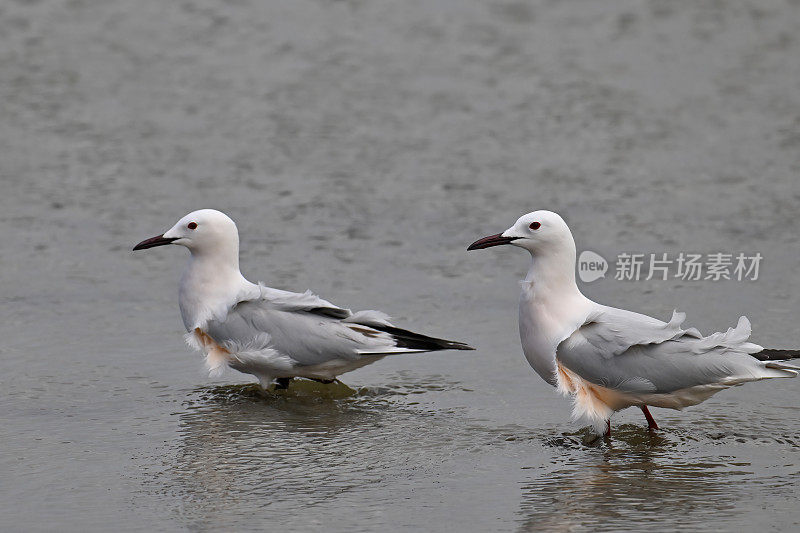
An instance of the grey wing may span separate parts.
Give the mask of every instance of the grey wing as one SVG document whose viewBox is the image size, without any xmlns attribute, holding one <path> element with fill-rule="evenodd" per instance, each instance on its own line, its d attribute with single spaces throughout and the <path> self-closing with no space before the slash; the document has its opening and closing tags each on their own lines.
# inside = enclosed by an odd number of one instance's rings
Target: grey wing
<svg viewBox="0 0 800 533">
<path fill-rule="evenodd" d="M 291 312 L 299 311 L 313 313 L 328 316 L 333 318 L 346 319 L 354 314 L 348 309 L 339 307 L 319 297 L 308 290 L 303 293 L 296 293 L 279 289 L 271 288 L 259 283 L 257 287 L 259 292 L 257 296 L 246 300 L 258 300 L 268 303 L 271 308 Z"/>
<path fill-rule="evenodd" d="M 343 322 L 378 327 L 394 327 L 389 320 L 389 316 L 382 312 L 374 310 L 363 310 L 354 313 L 348 309 L 339 307 L 319 297 L 308 290 L 303 293 L 296 293 L 267 287 L 262 284 L 257 284 L 258 293 L 242 298 L 242 302 L 249 301 L 260 301 L 272 309 L 289 312 L 301 312 L 324 316 L 341 320 Z"/>
<path fill-rule="evenodd" d="M 695 329 L 681 329 L 685 314 L 676 312 L 668 323 L 643 315 L 613 308 L 603 307 L 591 314 L 584 324 L 558 345 L 556 355 L 558 362 L 587 381 L 602 386 L 632 393 L 668 393 L 695 386 L 712 384 L 727 386 L 768 377 L 786 377 L 794 375 L 793 371 L 760 362 L 749 355 L 762 350 L 760 346 L 747 342 L 750 334 L 750 322 L 744 317 L 740 318 L 736 328 L 704 337 Z"/>
<path fill-rule="evenodd" d="M 262 300 L 240 302 L 230 310 L 224 320 L 208 321 L 206 332 L 216 341 L 231 352 L 271 348 L 291 358 L 298 365 L 317 365 L 336 359 L 356 360 L 364 353 L 393 353 L 404 350 L 396 347 L 392 337 L 367 325 L 358 324 L 332 317 L 328 314 L 314 311 L 287 311 Z"/>
</svg>

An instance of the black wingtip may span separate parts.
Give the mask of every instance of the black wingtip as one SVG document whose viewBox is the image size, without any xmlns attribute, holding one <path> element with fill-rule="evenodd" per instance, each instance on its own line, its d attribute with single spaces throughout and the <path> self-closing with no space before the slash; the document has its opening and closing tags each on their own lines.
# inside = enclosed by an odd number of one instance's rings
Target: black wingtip
<svg viewBox="0 0 800 533">
<path fill-rule="evenodd" d="M 432 337 L 412 332 L 404 329 L 388 326 L 378 326 L 370 323 L 371 328 L 390 334 L 398 347 L 427 351 L 452 350 L 474 350 L 476 349 L 465 343 Z"/>
<path fill-rule="evenodd" d="M 444 349 L 460 350 L 467 351 L 474 351 L 475 348 L 467 344 L 456 341 L 449 341 L 443 340 L 443 343 L 446 343 L 446 348 L 441 348 Z"/>
<path fill-rule="evenodd" d="M 751 355 L 751 356 L 761 361 L 782 361 L 800 358 L 800 350 L 780 349 L 766 349 Z"/>
</svg>

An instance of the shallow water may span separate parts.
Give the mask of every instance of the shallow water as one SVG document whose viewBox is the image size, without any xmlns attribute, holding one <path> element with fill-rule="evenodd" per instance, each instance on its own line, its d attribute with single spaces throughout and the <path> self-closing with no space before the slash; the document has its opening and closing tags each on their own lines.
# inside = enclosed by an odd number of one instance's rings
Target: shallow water
<svg viewBox="0 0 800 533">
<path fill-rule="evenodd" d="M 638 410 L 615 415 L 613 440 L 592 442 L 584 423 L 570 421 L 570 404 L 538 379 L 522 357 L 516 330 L 516 281 L 524 275 L 527 259 L 515 248 L 465 253 L 474 239 L 506 229 L 523 212 L 548 207 L 566 216 L 579 246 L 611 259 L 621 252 L 761 252 L 764 258 L 758 281 L 615 281 L 613 275 L 581 287 L 595 300 L 667 318 L 676 307 L 704 332 L 725 329 L 746 313 L 753 323 L 753 340 L 768 347 L 800 347 L 796 212 L 800 194 L 800 6 L 795 2 L 652 2 L 316 1 L 277 2 L 190 0 L 183 2 L 19 1 L 0 4 L 0 218 L 3 228 L 0 301 L 0 518 L 8 530 L 244 530 L 274 528 L 329 531 L 424 530 L 775 530 L 797 530 L 800 380 L 779 380 L 736 387 L 684 412 L 652 410 L 663 430 L 650 435 Z M 211 380 L 183 343 L 175 289 L 186 251 L 166 248 L 131 255 L 132 245 L 171 226 L 178 217 L 201 206 L 223 209 L 240 225 L 244 275 L 284 289 L 313 289 L 340 306 L 385 309 L 401 326 L 472 343 L 476 350 L 390 358 L 341 377 L 350 388 L 296 382 L 288 392 L 261 393 L 235 372 Z"/>
</svg>

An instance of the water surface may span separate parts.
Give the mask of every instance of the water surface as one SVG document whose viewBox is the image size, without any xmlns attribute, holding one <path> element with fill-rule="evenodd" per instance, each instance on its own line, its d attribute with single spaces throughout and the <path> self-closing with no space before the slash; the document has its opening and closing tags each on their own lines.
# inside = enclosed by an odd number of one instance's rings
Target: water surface
<svg viewBox="0 0 800 533">
<path fill-rule="evenodd" d="M 615 415 L 613 441 L 590 443 L 584 423 L 570 421 L 570 406 L 534 374 L 521 355 L 516 328 L 516 295 L 528 259 L 516 248 L 465 253 L 470 241 L 507 228 L 520 213 L 547 207 L 565 215 L 580 247 L 612 258 L 620 252 L 761 252 L 765 258 L 758 281 L 615 281 L 612 275 L 581 287 L 593 300 L 666 318 L 678 307 L 704 333 L 727 328 L 743 313 L 753 321 L 755 341 L 770 347 L 800 347 L 797 208 L 800 197 L 800 5 L 776 1 L 615 2 L 353 1 L 19 1 L 0 5 L 0 219 L 2 227 L 0 334 L 0 517 L 8 530 L 163 530 L 444 531 L 797 530 L 800 381 L 780 380 L 734 388 L 682 413 L 653 409 L 663 431 L 652 436 L 638 410 Z M 222 208 L 239 223 L 244 275 L 290 291 L 310 288 L 341 306 L 384 309 L 402 326 L 471 343 L 477 351 L 394 357 L 343 376 L 350 389 L 301 384 L 284 393 L 263 394 L 234 372 L 212 380 L 182 342 L 176 287 L 186 250 L 166 248 L 131 254 L 133 244 L 168 229 L 183 213 L 202 207 Z"/>
</svg>

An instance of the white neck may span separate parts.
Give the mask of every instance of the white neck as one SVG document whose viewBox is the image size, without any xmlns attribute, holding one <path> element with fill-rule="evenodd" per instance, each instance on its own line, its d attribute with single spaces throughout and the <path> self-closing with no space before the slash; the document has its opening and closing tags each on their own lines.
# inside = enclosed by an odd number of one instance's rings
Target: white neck
<svg viewBox="0 0 800 533">
<path fill-rule="evenodd" d="M 524 281 L 529 284 L 536 295 L 536 299 L 562 298 L 581 294 L 577 286 L 575 276 L 576 252 L 575 244 L 570 235 L 568 245 L 554 249 L 548 250 L 546 254 L 535 250 L 530 251 L 532 262 Z"/>
<path fill-rule="evenodd" d="M 556 347 L 584 321 L 593 304 L 578 289 L 575 278 L 575 265 L 576 251 L 570 237 L 571 246 L 566 246 L 556 250 L 549 250 L 544 254 L 535 250 L 531 251 L 532 263 L 525 279 L 522 283 L 522 291 L 520 301 L 520 333 L 526 358 L 539 375 L 552 385 L 556 385 Z"/>
<path fill-rule="evenodd" d="M 192 250 L 187 266 L 181 278 L 179 289 L 179 303 L 184 324 L 188 332 L 198 327 L 202 328 L 207 320 L 214 317 L 221 318 L 236 301 L 240 293 L 253 285 L 243 277 L 239 269 L 238 243 L 233 243 L 225 248 L 219 248 L 209 251 Z"/>
</svg>

